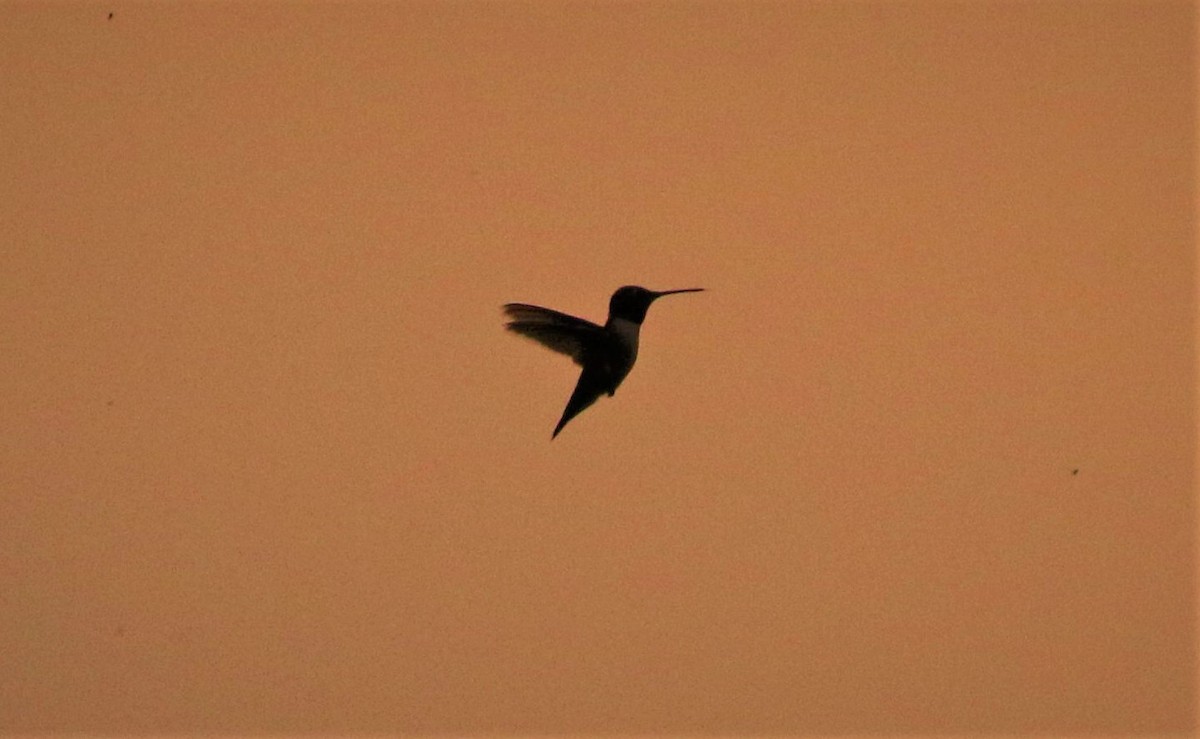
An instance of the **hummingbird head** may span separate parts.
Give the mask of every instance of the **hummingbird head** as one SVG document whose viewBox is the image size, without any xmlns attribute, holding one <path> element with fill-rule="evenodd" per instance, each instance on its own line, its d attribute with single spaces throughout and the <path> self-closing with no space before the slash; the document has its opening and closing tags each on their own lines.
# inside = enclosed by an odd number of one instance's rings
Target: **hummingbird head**
<svg viewBox="0 0 1200 739">
<path fill-rule="evenodd" d="M 639 324 L 643 323 L 647 310 L 652 302 L 661 297 L 672 294 L 703 291 L 703 288 L 693 288 L 662 291 L 654 291 L 638 286 L 624 286 L 615 291 L 610 300 L 609 318 L 620 318 Z"/>
</svg>

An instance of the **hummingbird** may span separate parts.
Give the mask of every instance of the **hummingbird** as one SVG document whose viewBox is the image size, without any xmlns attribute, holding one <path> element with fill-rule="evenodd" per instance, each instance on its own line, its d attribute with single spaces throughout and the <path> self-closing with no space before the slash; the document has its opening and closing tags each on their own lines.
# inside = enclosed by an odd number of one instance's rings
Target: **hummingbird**
<svg viewBox="0 0 1200 739">
<path fill-rule="evenodd" d="M 612 396 L 633 367 L 638 353 L 639 331 L 651 302 L 666 295 L 703 291 L 703 287 L 656 291 L 637 286 L 624 286 L 615 291 L 610 300 L 608 318 L 604 326 L 547 308 L 521 303 L 508 303 L 502 307 L 509 320 L 506 329 L 531 339 L 554 351 L 570 356 L 582 370 L 575 388 L 552 435 L 553 440 L 571 419 L 590 406 L 603 394 Z"/>
</svg>

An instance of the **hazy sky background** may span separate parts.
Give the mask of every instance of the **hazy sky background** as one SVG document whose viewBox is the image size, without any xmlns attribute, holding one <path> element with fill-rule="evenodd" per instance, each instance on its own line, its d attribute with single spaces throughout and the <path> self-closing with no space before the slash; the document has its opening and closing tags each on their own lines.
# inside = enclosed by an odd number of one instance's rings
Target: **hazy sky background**
<svg viewBox="0 0 1200 739">
<path fill-rule="evenodd" d="M 1195 5 L 1186 2 L 138 3 L 0 3 L 0 618 L 0 731 L 44 733 L 1156 733 L 1188 730 L 1196 710 Z M 710 290 L 656 303 L 643 329 L 640 361 L 624 385 L 549 439 L 578 373 L 570 361 L 502 331 L 501 303 L 524 300 L 602 321 L 611 291 L 623 284 Z"/>
</svg>

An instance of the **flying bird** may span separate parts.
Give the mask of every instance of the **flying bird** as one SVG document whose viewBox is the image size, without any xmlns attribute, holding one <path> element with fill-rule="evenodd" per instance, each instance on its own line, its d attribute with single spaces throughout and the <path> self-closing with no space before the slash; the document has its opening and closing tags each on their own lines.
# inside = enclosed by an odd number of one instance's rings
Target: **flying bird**
<svg viewBox="0 0 1200 739">
<path fill-rule="evenodd" d="M 652 302 L 666 295 L 704 291 L 700 288 L 655 291 L 637 286 L 624 286 L 615 291 L 610 300 L 608 319 L 604 326 L 547 308 L 521 303 L 508 303 L 502 308 L 509 320 L 506 326 L 508 330 L 533 340 L 554 351 L 570 356 L 582 369 L 578 382 L 552 435 L 553 440 L 571 419 L 590 406 L 603 394 L 612 396 L 634 365 L 638 351 L 640 327 Z"/>
</svg>

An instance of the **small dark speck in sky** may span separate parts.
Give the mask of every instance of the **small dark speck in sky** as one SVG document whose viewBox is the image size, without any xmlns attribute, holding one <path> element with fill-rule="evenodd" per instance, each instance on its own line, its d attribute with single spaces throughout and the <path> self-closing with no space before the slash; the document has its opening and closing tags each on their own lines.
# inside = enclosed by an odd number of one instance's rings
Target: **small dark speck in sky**
<svg viewBox="0 0 1200 739">
<path fill-rule="evenodd" d="M 109 20 L 113 19 L 114 15 L 112 12 L 109 12 L 107 16 L 108 20 Z"/>
<path fill-rule="evenodd" d="M 107 401 L 106 404 L 108 407 L 112 407 L 114 405 L 114 401 L 110 399 L 110 400 Z"/>
<path fill-rule="evenodd" d="M 1077 475 L 1080 469 L 1076 468 L 1074 469 L 1073 469 L 1071 474 L 1073 475 Z"/>
</svg>

